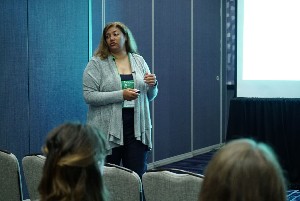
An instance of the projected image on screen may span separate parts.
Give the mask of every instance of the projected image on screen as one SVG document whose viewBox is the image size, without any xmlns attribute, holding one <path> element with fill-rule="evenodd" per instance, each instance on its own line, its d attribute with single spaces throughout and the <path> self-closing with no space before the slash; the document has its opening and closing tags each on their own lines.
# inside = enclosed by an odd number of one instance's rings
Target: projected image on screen
<svg viewBox="0 0 300 201">
<path fill-rule="evenodd" d="M 275 97 L 296 98 L 300 98 L 300 29 L 299 25 L 300 13 L 300 0 L 287 0 L 283 1 L 277 0 L 238 0 L 237 17 L 237 97 L 266 97 L 271 98 Z"/>
</svg>

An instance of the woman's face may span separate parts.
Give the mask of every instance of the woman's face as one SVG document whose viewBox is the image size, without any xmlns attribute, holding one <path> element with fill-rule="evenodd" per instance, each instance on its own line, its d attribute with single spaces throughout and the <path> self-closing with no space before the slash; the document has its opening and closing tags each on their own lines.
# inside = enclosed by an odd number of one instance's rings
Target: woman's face
<svg viewBox="0 0 300 201">
<path fill-rule="evenodd" d="M 111 26 L 107 31 L 105 37 L 105 39 L 110 51 L 113 53 L 115 53 L 126 50 L 125 44 L 126 40 L 126 38 L 120 29 L 114 26 Z"/>
</svg>

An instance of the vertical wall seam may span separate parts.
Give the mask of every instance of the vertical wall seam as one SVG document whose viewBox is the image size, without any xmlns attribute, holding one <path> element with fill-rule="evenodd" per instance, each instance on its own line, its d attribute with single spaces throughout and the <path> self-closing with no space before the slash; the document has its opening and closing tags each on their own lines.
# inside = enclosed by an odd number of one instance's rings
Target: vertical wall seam
<svg viewBox="0 0 300 201">
<path fill-rule="evenodd" d="M 193 69 L 194 65 L 193 60 L 194 60 L 193 56 L 194 52 L 193 45 L 193 23 L 194 25 L 193 18 L 193 0 L 191 0 L 191 151 L 195 150 L 194 149 L 193 144 L 194 139 L 193 137 L 194 133 L 193 131 L 194 125 L 194 121 L 193 106 L 194 102 L 193 101 Z"/>
<path fill-rule="evenodd" d="M 155 100 L 153 100 L 152 103 L 152 141 L 153 145 L 152 154 L 152 162 L 156 161 L 155 160 L 155 141 L 154 143 L 155 135 L 155 104 Z M 155 62 L 154 53 L 154 0 L 152 0 L 152 48 L 151 52 L 152 56 L 152 73 L 155 73 L 154 62 Z"/>
<path fill-rule="evenodd" d="M 92 36 L 93 38 L 92 29 L 92 0 L 89 0 L 88 5 L 88 53 L 89 51 L 88 56 L 88 61 L 92 56 L 92 50 L 93 52 L 92 43 L 93 39 Z"/>
<path fill-rule="evenodd" d="M 28 153 L 30 153 L 31 135 L 30 136 L 31 132 L 30 109 L 30 62 L 29 45 L 29 0 L 27 0 L 27 11 L 26 15 L 27 19 L 27 24 L 26 28 L 27 32 L 26 36 L 27 50 L 27 71 L 28 69 L 27 76 L 27 88 L 28 86 L 27 93 L 28 108 L 27 114 L 28 122 Z"/>
<path fill-rule="evenodd" d="M 222 0 L 220 0 L 220 73 L 219 77 L 220 87 L 220 144 L 222 143 L 222 139 L 223 123 L 223 72 L 222 68 L 223 64 L 223 5 Z"/>
<path fill-rule="evenodd" d="M 105 14 L 106 16 L 105 9 L 105 0 L 102 0 L 102 30 L 104 28 L 105 24 Z"/>
</svg>

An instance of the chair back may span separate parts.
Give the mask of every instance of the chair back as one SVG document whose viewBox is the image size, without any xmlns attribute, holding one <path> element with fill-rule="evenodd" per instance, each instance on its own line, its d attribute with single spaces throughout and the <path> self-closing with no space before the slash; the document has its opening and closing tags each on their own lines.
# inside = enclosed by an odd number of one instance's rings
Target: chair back
<svg viewBox="0 0 300 201">
<path fill-rule="evenodd" d="M 24 175 L 28 191 L 30 199 L 31 200 L 38 200 L 39 198 L 39 196 L 38 187 L 42 177 L 43 168 L 45 161 L 46 158 L 44 156 L 40 155 L 27 155 L 29 156 L 25 156 L 22 160 L 22 163 L 23 167 Z"/>
<path fill-rule="evenodd" d="M 20 168 L 19 163 L 15 155 L 6 151 L 2 150 L 0 150 L 0 187 L 0 200 L 11 201 L 22 201 L 23 199 L 22 191 L 21 182 Z"/>
<path fill-rule="evenodd" d="M 141 201 L 142 199 L 142 185 L 141 180 L 137 173 L 133 171 L 123 167 L 107 163 L 104 167 L 103 176 L 104 182 L 106 187 L 109 192 L 110 201 Z"/>
<path fill-rule="evenodd" d="M 157 201 L 161 200 L 166 201 L 198 201 L 200 190 L 204 177 L 203 175 L 190 172 L 178 169 L 152 169 L 154 170 L 149 170 L 143 175 L 142 180 L 146 201 Z"/>
</svg>

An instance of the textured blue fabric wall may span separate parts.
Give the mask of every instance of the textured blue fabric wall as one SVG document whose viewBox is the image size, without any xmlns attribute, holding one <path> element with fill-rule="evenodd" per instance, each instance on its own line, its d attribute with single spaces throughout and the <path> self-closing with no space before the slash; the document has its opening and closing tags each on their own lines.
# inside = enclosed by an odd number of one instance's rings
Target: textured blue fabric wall
<svg viewBox="0 0 300 201">
<path fill-rule="evenodd" d="M 52 0 L 47 1 L 29 0 L 28 9 L 29 49 L 29 109 L 30 119 L 29 123 L 30 127 L 30 152 L 39 152 L 46 135 L 52 128 L 66 121 L 77 121 L 81 122 L 85 121 L 86 115 L 86 106 L 83 99 L 82 92 L 82 73 L 88 61 L 88 1 L 75 0 Z"/>
<path fill-rule="evenodd" d="M 177 0 L 173 2 L 167 1 L 159 1 L 155 2 L 155 28 L 155 61 L 156 73 L 159 77 L 159 95 L 156 100 L 155 111 L 156 122 L 155 123 L 156 128 L 155 137 L 155 159 L 158 160 L 186 153 L 191 151 L 191 63 L 191 1 L 179 1 Z"/>
<path fill-rule="evenodd" d="M 102 33 L 103 25 L 103 21 L 102 14 L 103 16 L 102 7 L 102 1 L 100 0 L 93 0 L 92 3 L 92 13 L 90 13 L 91 19 L 90 23 L 92 26 L 92 30 L 88 30 L 91 31 L 92 38 L 90 38 L 90 39 L 92 43 L 92 48 L 91 46 L 92 53 L 92 55 L 97 48 L 99 44 L 101 35 Z M 90 56 L 92 56 L 91 54 Z"/>
<path fill-rule="evenodd" d="M 137 43 L 139 52 L 144 58 L 151 70 L 152 64 L 152 28 L 151 30 L 152 24 L 152 12 L 151 7 L 152 2 L 150 1 L 130 0 L 130 4 L 126 1 L 115 0 L 106 1 L 105 7 L 106 13 L 105 19 L 106 23 L 116 21 L 120 21 L 124 23 L 129 27 L 132 32 Z"/>
<path fill-rule="evenodd" d="M 28 104 L 28 74 L 27 29 L 27 0 L 2 0 L 0 3 L 0 66 L 1 69 L 0 78 L 1 85 L 0 90 L 0 149 L 5 149 L 15 154 L 20 161 L 23 154 L 29 152 L 29 143 Z"/>
<path fill-rule="evenodd" d="M 29 152 L 29 108 L 28 83 L 29 79 L 28 72 L 28 42 L 27 38 L 28 34 L 27 29 L 27 0 L 2 0 L 0 3 L 0 70 L 1 68 L 0 79 L 1 84 L 0 87 L 0 149 L 9 151 L 17 156 L 20 166 L 21 166 L 22 157 Z M 22 176 L 24 198 L 28 196 L 23 174 Z"/>
<path fill-rule="evenodd" d="M 5 0 L 0 2 L 0 38 L 1 42 L 0 51 L 0 64 L 2 73 L 0 75 L 1 86 L 0 111 L 1 118 L 0 125 L 0 149 L 5 149 L 15 154 L 20 161 L 25 154 L 40 152 L 46 134 L 54 127 L 66 121 L 77 121 L 84 122 L 86 117 L 86 107 L 82 95 L 82 74 L 88 59 L 88 3 L 80 0 L 51 0 L 47 1 L 31 0 Z"/>
<path fill-rule="evenodd" d="M 87 107 L 83 100 L 82 93 L 82 73 L 89 59 L 89 36 L 92 36 L 91 48 L 94 52 L 99 42 L 103 22 L 121 21 L 128 25 L 137 40 L 139 51 L 156 74 L 159 81 L 159 94 L 154 103 L 154 154 L 153 162 L 176 156 L 219 143 L 220 137 L 220 117 L 222 113 L 220 109 L 220 83 L 215 79 L 221 72 L 221 62 L 220 40 L 221 25 L 220 8 L 221 0 L 199 1 L 174 0 L 164 1 L 149 1 L 131 0 L 129 5 L 128 1 L 114 0 L 105 1 L 97 0 L 90 1 L 74 0 L 22 0 L 4 0 L 0 3 L 1 68 L 3 72 L 0 76 L 2 82 L 0 104 L 1 109 L 0 138 L 0 148 L 10 148 L 20 156 L 29 153 L 40 152 L 41 146 L 47 133 L 54 127 L 66 121 L 85 121 Z M 92 5 L 93 31 L 89 30 L 89 1 Z"/>
<path fill-rule="evenodd" d="M 220 143 L 220 132 L 222 128 L 218 119 L 220 119 L 222 115 L 221 107 L 218 107 L 221 101 L 221 85 L 225 86 L 225 76 L 222 80 L 221 59 L 221 27 L 222 23 L 220 15 L 221 0 L 212 0 L 208 1 L 203 0 L 199 1 L 195 1 L 194 6 L 194 56 L 194 93 L 194 132 L 194 149 L 197 149 Z"/>
</svg>

